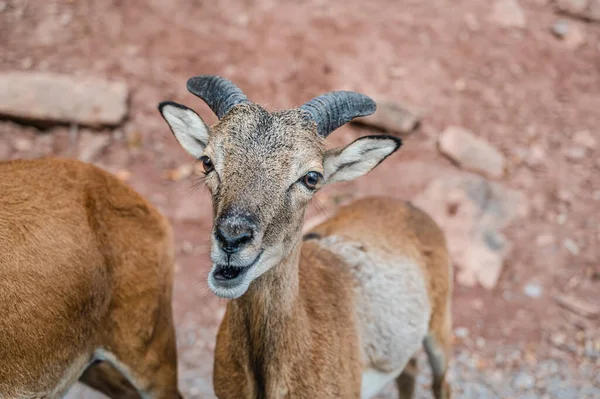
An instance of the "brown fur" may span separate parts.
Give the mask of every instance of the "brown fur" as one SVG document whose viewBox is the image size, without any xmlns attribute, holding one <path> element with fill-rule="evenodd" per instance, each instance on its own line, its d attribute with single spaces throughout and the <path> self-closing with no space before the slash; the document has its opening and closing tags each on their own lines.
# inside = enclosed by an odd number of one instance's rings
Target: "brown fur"
<svg viewBox="0 0 600 399">
<path fill-rule="evenodd" d="M 172 321 L 171 300 L 173 261 L 172 233 L 169 223 L 159 212 L 135 192 L 113 176 L 87 164 L 72 160 L 47 159 L 0 162 L 0 287 L 0 393 L 5 397 L 59 397 L 77 380 L 98 349 L 111 354 L 136 388 L 158 398 L 178 397 L 175 338 Z M 102 372 L 99 368 L 98 381 L 102 380 Z"/>
<path fill-rule="evenodd" d="M 321 249 L 314 241 L 308 240 L 302 244 L 299 258 L 289 258 L 256 280 L 245 295 L 230 302 L 219 331 L 215 356 L 214 385 L 218 398 L 281 398 L 285 397 L 312 398 L 356 398 L 360 396 L 360 377 L 362 369 L 360 358 L 352 292 L 352 277 L 348 273 L 348 266 L 331 252 Z M 445 323 L 450 296 L 448 258 L 443 234 L 431 219 L 417 208 L 398 200 L 383 198 L 367 198 L 341 208 L 336 216 L 311 231 L 315 239 L 337 234 L 365 244 L 368 248 L 401 253 L 416 259 L 428 276 L 432 309 L 430 332 L 444 345 L 449 344 L 450 331 Z M 417 364 L 413 359 L 398 380 L 404 398 L 412 398 Z M 446 388 L 436 387 L 436 399 L 449 398 L 450 393 L 443 375 L 437 378 L 438 384 L 444 384 Z M 444 346 L 445 367 L 450 356 L 449 346 Z"/>
<path fill-rule="evenodd" d="M 314 228 L 311 233 L 324 237 L 331 235 L 339 235 L 362 243 L 369 248 L 387 252 L 392 252 L 412 258 L 422 268 L 429 286 L 428 293 L 432 310 L 429 327 L 431 337 L 443 355 L 443 373 L 436 375 L 435 371 L 433 388 L 436 399 L 445 399 L 450 397 L 450 388 L 446 382 L 445 375 L 451 353 L 451 316 L 449 312 L 452 289 L 452 276 L 448 251 L 443 233 L 433 220 L 425 213 L 411 204 L 394 199 L 373 197 L 356 201 L 344 207 L 331 219 Z M 410 376 L 416 374 L 416 362 L 411 362 L 407 367 L 406 373 L 398 379 L 398 385 L 407 387 Z M 431 364 L 438 360 L 429 355 Z M 412 398 L 412 394 L 403 397 Z"/>
<path fill-rule="evenodd" d="M 301 254 L 302 260 L 299 267 L 296 250 L 286 261 L 255 281 L 246 294 L 240 298 L 230 302 L 219 331 L 215 356 L 214 385 L 218 398 L 356 398 L 360 393 L 360 351 L 356 337 L 356 324 L 353 314 L 353 299 L 351 290 L 340 277 L 347 273 L 331 253 L 321 250 L 314 243 L 305 243 Z"/>
<path fill-rule="evenodd" d="M 368 389 L 378 389 L 382 378 L 402 378 L 401 372 L 424 339 L 435 377 L 436 399 L 446 399 L 451 394 L 444 383 L 449 355 L 449 309 L 451 278 L 443 234 L 431 219 L 422 212 L 401 201 L 389 199 L 367 199 L 342 208 L 336 217 L 320 226 L 303 243 L 301 233 L 305 210 L 315 191 L 331 182 L 351 180 L 367 173 L 399 147 L 398 138 L 382 135 L 362 137 L 344 148 L 327 150 L 308 115 L 299 109 L 269 112 L 257 104 L 245 103 L 234 107 L 215 125 L 209 128 L 194 111 L 178 104 L 162 103 L 160 110 L 183 147 L 191 154 L 211 163 L 205 182 L 212 194 L 215 226 L 212 236 L 212 267 L 208 285 L 216 295 L 231 299 L 218 334 L 215 357 L 214 384 L 217 396 L 222 399 L 258 398 L 357 398 L 363 394 L 361 379 L 369 379 Z M 245 233 L 244 243 L 232 251 L 217 230 L 228 224 Z M 322 175 L 318 183 L 311 188 L 302 183 L 309 173 Z M 386 286 L 385 272 L 392 272 L 398 286 Z M 406 295 L 385 295 L 386 290 L 407 290 Z M 387 306 L 384 313 L 371 316 L 382 304 Z M 361 265 L 357 251 L 366 254 Z M 406 381 L 398 380 L 399 386 L 407 386 Z M 376 280 L 381 287 L 369 285 Z"/>
</svg>

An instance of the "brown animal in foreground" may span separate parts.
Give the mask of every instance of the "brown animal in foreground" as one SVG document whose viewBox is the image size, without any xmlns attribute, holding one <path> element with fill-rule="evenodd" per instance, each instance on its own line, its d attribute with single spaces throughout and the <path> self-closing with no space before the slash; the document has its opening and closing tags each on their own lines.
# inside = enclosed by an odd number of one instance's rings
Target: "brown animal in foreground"
<svg viewBox="0 0 600 399">
<path fill-rule="evenodd" d="M 451 270 L 443 233 L 427 215 L 406 202 L 387 198 L 366 198 L 341 209 L 337 216 L 315 228 L 302 240 L 302 225 L 306 207 L 316 191 L 326 184 L 354 179 L 369 172 L 400 146 L 399 138 L 381 135 L 361 137 L 344 148 L 326 150 L 324 140 L 328 134 L 355 117 L 374 113 L 376 105 L 369 97 L 353 92 L 334 92 L 319 96 L 297 109 L 269 112 L 249 100 L 231 81 L 211 75 L 190 78 L 187 88 L 206 102 L 221 120 L 209 128 L 193 110 L 172 102 L 161 103 L 159 109 L 183 148 L 202 163 L 213 200 L 214 222 L 211 257 L 213 264 L 208 283 L 215 295 L 230 299 L 217 338 L 213 384 L 218 398 L 369 398 L 395 379 L 403 398 L 412 398 L 415 382 L 415 352 L 424 344 L 433 372 L 433 392 L 438 399 L 451 397 L 445 378 L 450 354 L 450 330 Z"/>
<path fill-rule="evenodd" d="M 115 177 L 93 166 L 72 160 L 46 158 L 37 160 L 0 161 L 0 398 L 59 398 L 75 383 L 89 365 L 94 364 L 82 377 L 83 381 L 114 397 L 139 397 L 122 376 L 108 365 L 114 366 L 146 398 L 178 398 L 175 334 L 172 321 L 171 298 L 174 255 L 170 225 L 162 215 L 139 195 Z"/>
</svg>

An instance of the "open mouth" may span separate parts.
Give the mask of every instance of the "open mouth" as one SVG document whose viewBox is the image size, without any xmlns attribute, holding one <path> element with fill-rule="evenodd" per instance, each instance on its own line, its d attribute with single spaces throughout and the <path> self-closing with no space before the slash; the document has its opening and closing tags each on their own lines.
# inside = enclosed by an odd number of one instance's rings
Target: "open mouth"
<svg viewBox="0 0 600 399">
<path fill-rule="evenodd" d="M 241 266 L 216 265 L 213 275 L 215 280 L 222 281 L 228 281 L 236 279 L 241 276 L 247 273 L 248 270 L 257 263 L 262 254 L 262 251 L 251 264 L 247 266 L 239 267 Z"/>
</svg>

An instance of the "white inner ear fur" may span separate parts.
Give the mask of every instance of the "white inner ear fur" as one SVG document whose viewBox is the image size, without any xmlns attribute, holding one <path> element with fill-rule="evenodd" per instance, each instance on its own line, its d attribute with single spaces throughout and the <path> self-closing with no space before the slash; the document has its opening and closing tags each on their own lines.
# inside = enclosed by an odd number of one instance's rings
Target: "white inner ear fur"
<svg viewBox="0 0 600 399">
<path fill-rule="evenodd" d="M 392 139 L 378 137 L 374 138 L 368 136 L 356 140 L 341 150 L 337 149 L 327 153 L 324 162 L 325 180 L 325 184 L 344 181 L 352 180 L 364 175 L 369 172 L 399 147 L 399 143 Z"/>
<path fill-rule="evenodd" d="M 161 112 L 181 146 L 189 153 L 197 159 L 201 157 L 209 139 L 209 134 L 208 127 L 197 113 L 191 109 L 180 105 L 176 105 L 166 104 L 161 108 Z"/>
</svg>

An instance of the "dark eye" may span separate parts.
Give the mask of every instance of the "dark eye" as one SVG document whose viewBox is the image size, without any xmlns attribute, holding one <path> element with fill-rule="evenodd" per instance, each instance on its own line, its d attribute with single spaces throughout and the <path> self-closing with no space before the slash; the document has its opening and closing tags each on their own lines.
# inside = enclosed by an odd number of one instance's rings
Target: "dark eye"
<svg viewBox="0 0 600 399">
<path fill-rule="evenodd" d="M 200 159 L 201 162 L 205 173 L 207 174 L 211 172 L 214 168 L 214 166 L 211 160 L 206 156 L 202 156 Z"/>
<path fill-rule="evenodd" d="M 319 183 L 322 177 L 321 173 L 316 172 L 312 171 L 310 172 L 309 172 L 301 179 L 304 185 L 308 188 L 312 190 L 314 190 Z"/>
</svg>

